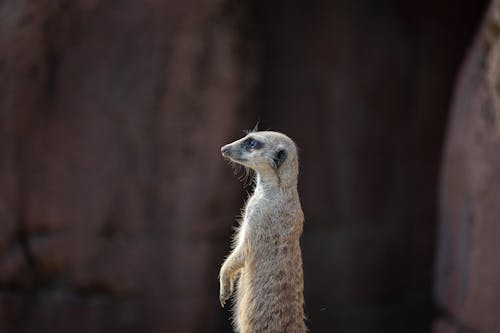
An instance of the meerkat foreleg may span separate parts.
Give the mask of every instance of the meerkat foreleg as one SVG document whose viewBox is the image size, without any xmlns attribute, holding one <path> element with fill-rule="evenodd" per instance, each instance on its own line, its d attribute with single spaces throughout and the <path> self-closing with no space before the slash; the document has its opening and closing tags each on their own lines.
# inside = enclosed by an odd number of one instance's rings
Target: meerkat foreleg
<svg viewBox="0 0 500 333">
<path fill-rule="evenodd" d="M 222 308 L 231 295 L 233 291 L 235 278 L 240 269 L 243 267 L 244 262 L 244 258 L 239 248 L 235 248 L 231 254 L 227 258 L 223 264 L 220 270 L 219 276 L 220 282 L 220 291 L 219 296 Z"/>
</svg>

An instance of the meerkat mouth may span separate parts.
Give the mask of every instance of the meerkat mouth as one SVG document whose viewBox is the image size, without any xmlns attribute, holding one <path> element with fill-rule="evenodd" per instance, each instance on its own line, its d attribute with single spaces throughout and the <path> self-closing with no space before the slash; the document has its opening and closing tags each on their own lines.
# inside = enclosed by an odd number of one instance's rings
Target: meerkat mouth
<svg viewBox="0 0 500 333">
<path fill-rule="evenodd" d="M 244 158 L 240 158 L 231 156 L 223 156 L 226 158 L 236 163 L 248 162 L 248 159 Z"/>
</svg>

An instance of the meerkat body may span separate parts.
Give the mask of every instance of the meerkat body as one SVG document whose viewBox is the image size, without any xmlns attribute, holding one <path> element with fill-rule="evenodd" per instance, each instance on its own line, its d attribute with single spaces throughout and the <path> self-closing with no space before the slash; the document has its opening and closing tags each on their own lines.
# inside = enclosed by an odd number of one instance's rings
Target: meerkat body
<svg viewBox="0 0 500 333">
<path fill-rule="evenodd" d="M 221 148 L 223 156 L 256 172 L 256 188 L 246 204 L 241 225 L 235 237 L 234 248 L 222 266 L 220 273 L 220 301 L 223 306 L 232 293 L 235 281 L 239 272 L 234 312 L 234 326 L 236 331 L 242 333 L 302 333 L 307 331 L 304 323 L 303 276 L 301 252 L 299 240 L 302 232 L 303 216 L 297 190 L 298 162 L 297 150 L 293 141 L 281 133 L 265 131 L 266 132 L 252 132 L 245 137 Z"/>
</svg>

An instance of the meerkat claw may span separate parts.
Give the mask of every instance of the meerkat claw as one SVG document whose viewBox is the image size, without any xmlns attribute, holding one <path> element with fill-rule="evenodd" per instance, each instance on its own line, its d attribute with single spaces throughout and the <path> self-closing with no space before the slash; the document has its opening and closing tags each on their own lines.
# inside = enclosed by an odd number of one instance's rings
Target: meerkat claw
<svg viewBox="0 0 500 333">
<path fill-rule="evenodd" d="M 225 297 L 221 295 L 219 298 L 220 300 L 221 307 L 224 308 L 226 301 L 226 297 Z"/>
</svg>

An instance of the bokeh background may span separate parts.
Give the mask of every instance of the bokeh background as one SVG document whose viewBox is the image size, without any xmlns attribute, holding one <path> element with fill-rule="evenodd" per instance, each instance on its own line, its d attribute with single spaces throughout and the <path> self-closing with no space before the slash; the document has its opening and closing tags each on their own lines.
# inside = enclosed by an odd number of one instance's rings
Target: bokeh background
<svg viewBox="0 0 500 333">
<path fill-rule="evenodd" d="M 219 306 L 217 277 L 241 205 L 251 188 L 244 189 L 220 155 L 220 146 L 242 136 L 244 130 L 256 125 L 287 133 L 301 148 L 300 192 L 306 219 L 302 242 L 304 262 L 306 311 L 311 332 L 372 333 L 383 332 L 500 333 L 500 56 L 500 1 L 462 0 L 315 0 L 264 1 L 260 0 L 0 0 L 0 332 L 48 332 L 230 332 L 229 312 Z"/>
</svg>

